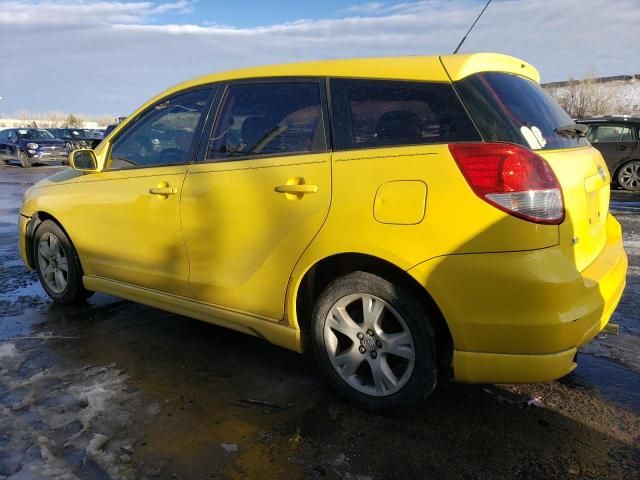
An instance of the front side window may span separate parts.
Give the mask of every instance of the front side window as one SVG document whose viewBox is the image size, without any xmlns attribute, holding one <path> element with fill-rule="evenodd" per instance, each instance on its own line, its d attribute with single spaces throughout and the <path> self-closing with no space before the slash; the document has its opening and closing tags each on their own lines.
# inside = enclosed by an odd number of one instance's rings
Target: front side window
<svg viewBox="0 0 640 480">
<path fill-rule="evenodd" d="M 190 152 L 199 121 L 207 105 L 210 94 L 210 89 L 203 89 L 178 95 L 162 101 L 144 112 L 116 139 L 112 147 L 108 170 L 182 164 L 190 161 Z"/>
<path fill-rule="evenodd" d="M 288 155 L 322 151 L 326 150 L 319 82 L 275 82 L 236 84 L 228 86 L 223 97 L 221 108 L 213 129 L 207 151 L 207 160 L 222 161 L 232 160 L 240 157 L 272 155 Z"/>
<path fill-rule="evenodd" d="M 331 92 L 334 136 L 337 149 L 370 148 L 399 145 L 411 145 L 480 140 L 480 138 L 455 94 L 451 85 L 442 83 L 413 82 L 389 80 L 331 79 Z"/>
<path fill-rule="evenodd" d="M 587 138 L 593 143 L 616 142 L 629 142 L 634 141 L 632 128 L 626 126 L 610 125 L 597 125 L 591 126 L 587 134 Z"/>
</svg>

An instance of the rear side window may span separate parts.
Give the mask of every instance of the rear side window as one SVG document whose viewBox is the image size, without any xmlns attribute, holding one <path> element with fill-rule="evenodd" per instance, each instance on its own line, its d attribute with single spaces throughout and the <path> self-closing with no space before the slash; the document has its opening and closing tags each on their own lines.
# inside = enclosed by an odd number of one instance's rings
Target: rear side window
<svg viewBox="0 0 640 480">
<path fill-rule="evenodd" d="M 442 83 L 411 82 L 382 80 L 348 79 L 331 79 L 330 85 L 335 145 L 337 150 L 404 145 L 413 145 L 450 142 L 455 141 L 478 141 L 480 137 L 456 96 L 451 85 Z"/>
<path fill-rule="evenodd" d="M 222 105 L 209 142 L 207 159 L 221 161 L 251 156 L 304 154 L 311 152 L 326 151 L 326 145 L 321 104 L 320 83 L 311 81 L 290 82 L 272 82 L 241 84 L 233 84 L 227 87 L 223 98 Z"/>
<path fill-rule="evenodd" d="M 554 132 L 557 127 L 573 124 L 574 120 L 536 83 L 518 75 L 494 72 L 474 74 L 458 82 L 455 86 L 478 128 L 486 141 L 501 141 L 519 144 L 534 150 L 543 150 L 572 148 L 589 145 L 585 137 L 568 137 Z"/>
<path fill-rule="evenodd" d="M 616 142 L 634 142 L 633 131 L 630 127 L 614 125 L 591 125 L 587 134 L 587 138 L 593 143 Z"/>
</svg>

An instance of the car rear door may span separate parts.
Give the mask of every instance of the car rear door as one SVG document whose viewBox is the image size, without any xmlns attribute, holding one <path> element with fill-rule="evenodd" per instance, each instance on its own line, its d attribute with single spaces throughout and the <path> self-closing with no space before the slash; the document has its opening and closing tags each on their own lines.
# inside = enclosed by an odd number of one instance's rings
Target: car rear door
<svg viewBox="0 0 640 480">
<path fill-rule="evenodd" d="M 635 133 L 630 125 L 606 123 L 608 124 L 599 124 L 591 126 L 587 135 L 592 145 L 598 149 L 602 154 L 611 173 L 614 173 L 617 168 L 628 159 L 637 147 L 637 142 Z"/>
<path fill-rule="evenodd" d="M 181 207 L 181 223 L 191 267 L 190 284 L 197 299 L 207 303 L 254 314 L 268 319 L 277 320 L 283 318 L 284 300 L 289 278 L 298 259 L 319 230 L 328 212 L 331 195 L 331 164 L 326 135 L 326 116 L 323 81 L 318 79 L 273 80 L 236 82 L 225 85 L 215 123 L 201 146 L 202 161 L 189 169 L 183 189 Z"/>
</svg>

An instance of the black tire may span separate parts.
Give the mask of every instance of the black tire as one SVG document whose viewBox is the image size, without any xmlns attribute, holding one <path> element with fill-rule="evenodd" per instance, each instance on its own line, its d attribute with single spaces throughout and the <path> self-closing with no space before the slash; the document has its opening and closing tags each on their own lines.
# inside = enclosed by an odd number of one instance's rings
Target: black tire
<svg viewBox="0 0 640 480">
<path fill-rule="evenodd" d="M 390 412 L 412 406 L 426 399 L 433 391 L 436 386 L 438 377 L 435 333 L 427 314 L 417 299 L 406 289 L 399 285 L 395 285 L 379 276 L 366 272 L 358 271 L 335 280 L 324 289 L 316 301 L 313 314 L 312 344 L 315 356 L 322 371 L 330 383 L 340 395 L 357 406 L 366 410 L 379 413 Z M 339 302 L 358 294 L 375 297 L 387 304 L 388 311 L 400 316 L 412 339 L 414 356 L 412 370 L 406 376 L 405 383 L 399 389 L 388 394 L 367 394 L 349 384 L 340 374 L 332 362 L 331 355 L 325 345 L 325 324 L 333 307 Z M 376 358 L 373 354 L 374 346 L 368 353 L 362 353 L 364 340 L 349 340 L 351 346 L 344 349 L 354 353 L 354 358 L 363 358 L 358 371 L 365 377 L 368 372 L 374 385 L 372 365 Z M 385 354 L 386 345 L 380 344 L 379 362 L 386 358 L 385 362 L 389 362 L 389 354 Z M 364 357 L 356 357 L 354 347 Z M 377 331 L 371 337 L 377 341 Z M 362 335 L 363 330 L 357 334 Z"/>
<path fill-rule="evenodd" d="M 627 191 L 638 192 L 640 191 L 640 160 L 636 159 L 626 162 L 618 168 L 615 181 L 619 187 Z"/>
<path fill-rule="evenodd" d="M 20 163 L 20 165 L 24 168 L 28 168 L 32 166 L 32 164 L 31 160 L 27 155 L 27 154 L 19 150 L 18 155 L 18 159 Z"/>
<path fill-rule="evenodd" d="M 57 224 L 50 220 L 45 220 L 36 229 L 32 246 L 33 250 L 34 265 L 39 277 L 40 282 L 48 296 L 57 303 L 64 304 L 81 303 L 95 293 L 85 289 L 82 282 L 83 272 L 78 256 L 72 244 L 67 236 Z M 51 237 L 54 237 L 59 244 L 62 256 L 66 261 L 67 270 L 66 275 L 62 274 L 66 281 L 66 285 L 57 291 L 49 283 L 45 278 L 47 274 L 47 257 L 39 249 L 41 241 L 47 242 L 51 242 Z M 56 264 L 53 268 L 59 268 Z"/>
</svg>

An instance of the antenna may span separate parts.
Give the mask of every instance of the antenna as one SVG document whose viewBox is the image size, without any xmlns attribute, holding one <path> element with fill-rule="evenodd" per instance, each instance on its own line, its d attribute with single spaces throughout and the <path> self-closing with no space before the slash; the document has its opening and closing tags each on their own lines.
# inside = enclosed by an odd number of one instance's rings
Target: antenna
<svg viewBox="0 0 640 480">
<path fill-rule="evenodd" d="M 454 51 L 453 54 L 457 54 L 462 45 L 465 41 L 472 30 L 491 2 L 493 0 L 488 0 L 488 1 L 471 26 L 460 42 L 457 47 Z"/>
</svg>

